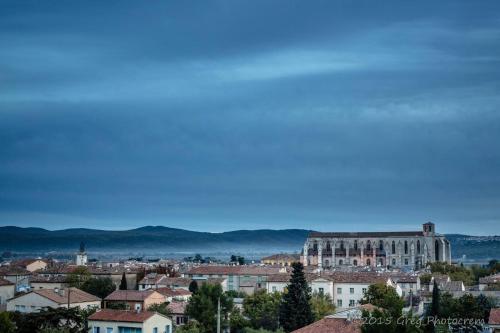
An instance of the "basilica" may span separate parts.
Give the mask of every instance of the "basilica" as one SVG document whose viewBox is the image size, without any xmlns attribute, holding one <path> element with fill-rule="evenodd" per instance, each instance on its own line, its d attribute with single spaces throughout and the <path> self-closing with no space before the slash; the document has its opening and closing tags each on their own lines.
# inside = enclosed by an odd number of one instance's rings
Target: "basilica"
<svg viewBox="0 0 500 333">
<path fill-rule="evenodd" d="M 434 224 L 429 222 L 424 224 L 422 231 L 380 232 L 311 232 L 306 240 L 301 258 L 301 260 L 305 266 L 316 266 L 320 268 L 328 268 L 342 266 L 361 266 L 403 268 L 418 270 L 429 263 L 438 261 L 451 263 L 451 250 L 449 241 L 442 235 L 436 233 Z"/>
</svg>

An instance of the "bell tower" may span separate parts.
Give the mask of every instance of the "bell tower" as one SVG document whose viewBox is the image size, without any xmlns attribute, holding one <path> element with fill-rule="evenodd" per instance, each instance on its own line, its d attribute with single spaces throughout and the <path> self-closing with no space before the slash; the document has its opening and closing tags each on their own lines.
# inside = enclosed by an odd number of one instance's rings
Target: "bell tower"
<svg viewBox="0 0 500 333">
<path fill-rule="evenodd" d="M 434 236 L 435 234 L 435 224 L 431 222 L 426 222 L 428 223 L 423 224 L 423 232 L 424 236 Z"/>
</svg>

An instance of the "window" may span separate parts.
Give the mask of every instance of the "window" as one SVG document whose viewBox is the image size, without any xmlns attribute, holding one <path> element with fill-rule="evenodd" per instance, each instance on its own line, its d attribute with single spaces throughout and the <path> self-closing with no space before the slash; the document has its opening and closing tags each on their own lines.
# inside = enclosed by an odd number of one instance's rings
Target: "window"
<svg viewBox="0 0 500 333">
<path fill-rule="evenodd" d="M 343 261 L 341 258 L 339 261 L 339 265 L 343 265 Z"/>
<path fill-rule="evenodd" d="M 417 240 L 417 252 L 419 255 L 421 251 L 420 246 L 420 242 L 421 241 Z"/>
<path fill-rule="evenodd" d="M 342 288 L 337 288 L 337 294 L 342 294 Z"/>
<path fill-rule="evenodd" d="M 100 333 L 100 327 L 93 327 L 93 333 Z"/>
<path fill-rule="evenodd" d="M 408 254 L 408 243 L 409 242 L 405 241 L 404 246 L 404 250 L 405 254 Z"/>
<path fill-rule="evenodd" d="M 153 328 L 153 333 L 158 333 L 158 328 L 156 327 Z"/>
<path fill-rule="evenodd" d="M 354 294 L 354 288 L 350 288 L 350 294 Z"/>
<path fill-rule="evenodd" d="M 392 241 L 392 254 L 395 254 L 396 252 L 396 248 L 395 241 Z"/>
<path fill-rule="evenodd" d="M 367 288 L 362 288 L 362 292 L 364 295 L 367 291 Z"/>
<path fill-rule="evenodd" d="M 318 288 L 318 290 L 320 294 L 324 294 L 324 288 Z"/>
<path fill-rule="evenodd" d="M 113 328 L 108 328 L 110 327 L 106 328 L 106 333 L 113 333 Z"/>
<path fill-rule="evenodd" d="M 358 244 L 357 240 L 354 240 L 354 249 L 357 250 L 358 248 Z"/>
<path fill-rule="evenodd" d="M 356 302 L 356 301 L 351 299 L 350 301 L 349 299 L 349 307 L 354 307 Z"/>
<path fill-rule="evenodd" d="M 340 249 L 343 250 L 344 250 L 344 241 L 341 241 L 340 244 Z"/>
<path fill-rule="evenodd" d="M 141 328 L 127 327 L 119 327 L 119 333 L 142 333 L 142 329 Z"/>
<path fill-rule="evenodd" d="M 337 307 L 341 308 L 342 306 L 342 300 L 337 300 Z"/>
<path fill-rule="evenodd" d="M 396 264 L 396 259 L 393 258 L 392 261 L 392 265 L 395 266 Z"/>
<path fill-rule="evenodd" d="M 366 265 L 369 266 L 371 265 L 371 260 L 369 259 L 366 260 Z"/>
<path fill-rule="evenodd" d="M 357 260 L 354 260 L 353 263 L 354 266 L 357 266 L 358 264 Z"/>
<path fill-rule="evenodd" d="M 171 331 L 170 325 L 166 325 L 165 328 L 165 333 L 170 333 Z"/>
<path fill-rule="evenodd" d="M 381 239 L 379 242 L 379 249 L 382 250 L 384 249 L 383 241 Z"/>
<path fill-rule="evenodd" d="M 408 265 L 409 262 L 408 259 L 405 259 L 404 263 L 405 261 L 405 265 Z"/>
<path fill-rule="evenodd" d="M 325 260 L 325 266 L 329 267 L 330 265 L 330 264 L 329 260 Z"/>
<path fill-rule="evenodd" d="M 272 287 L 272 292 L 276 292 L 277 291 L 277 287 L 275 286 Z"/>
<path fill-rule="evenodd" d="M 366 250 L 367 248 L 368 251 L 371 250 L 371 243 L 369 239 L 367 242 Z"/>
</svg>

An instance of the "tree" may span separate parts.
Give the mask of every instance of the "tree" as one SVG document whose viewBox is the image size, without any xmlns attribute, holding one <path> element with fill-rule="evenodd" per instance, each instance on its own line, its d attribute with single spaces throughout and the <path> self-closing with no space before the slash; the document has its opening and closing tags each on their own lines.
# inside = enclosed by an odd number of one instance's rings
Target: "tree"
<svg viewBox="0 0 500 333">
<path fill-rule="evenodd" d="M 293 271 L 287 291 L 283 296 L 279 313 L 280 323 L 287 333 L 308 325 L 314 321 L 314 319 L 310 304 L 311 295 L 310 294 L 310 289 L 305 278 L 302 263 L 298 262 L 292 264 Z"/>
<path fill-rule="evenodd" d="M 195 293 L 197 292 L 198 288 L 198 284 L 196 280 L 192 280 L 190 283 L 188 288 L 190 292 L 194 294 Z"/>
<path fill-rule="evenodd" d="M 393 287 L 388 286 L 382 283 L 370 285 L 363 298 L 360 302 L 362 304 L 371 304 L 386 310 L 393 318 L 397 318 L 401 315 L 404 304 L 404 302 Z"/>
<path fill-rule="evenodd" d="M 235 307 L 231 313 L 230 316 L 230 331 L 234 333 L 243 333 L 246 327 L 250 326 L 250 322 L 242 315 L 239 309 Z"/>
<path fill-rule="evenodd" d="M 335 307 L 331 298 L 329 294 L 319 293 L 313 293 L 310 301 L 311 307 L 314 317 L 316 321 L 321 319 L 328 315 L 333 314 L 335 310 Z"/>
<path fill-rule="evenodd" d="M 439 288 L 436 281 L 434 280 L 433 290 L 432 297 L 432 302 L 430 310 L 430 316 L 437 317 L 440 315 L 440 293 Z"/>
<path fill-rule="evenodd" d="M 186 313 L 190 318 L 194 319 L 199 323 L 201 331 L 205 333 L 214 333 L 216 330 L 218 301 L 220 298 L 221 310 L 221 327 L 226 327 L 228 324 L 228 313 L 232 311 L 233 306 L 232 299 L 225 295 L 220 284 L 212 284 L 204 283 L 199 287 L 198 292 L 192 295 L 186 307 Z"/>
<path fill-rule="evenodd" d="M 91 278 L 84 282 L 81 287 L 82 290 L 103 299 L 117 289 L 115 285 L 110 278 Z"/>
<path fill-rule="evenodd" d="M 119 286 L 119 290 L 126 290 L 128 289 L 126 277 L 125 271 L 124 273 L 123 271 L 121 281 Z"/>
<path fill-rule="evenodd" d="M 250 324 L 253 328 L 257 329 L 262 328 L 273 331 L 277 329 L 279 325 L 278 324 L 279 312 L 281 300 L 281 295 L 278 293 L 267 293 L 266 290 L 260 290 L 251 295 L 246 297 L 243 302 L 244 315 L 249 318 Z"/>
<path fill-rule="evenodd" d="M 86 266 L 78 266 L 68 275 L 66 281 L 70 286 L 71 287 L 81 288 L 81 287 L 87 280 L 91 278 L 91 274 Z"/>
<path fill-rule="evenodd" d="M 168 307 L 169 302 L 165 302 L 163 303 L 158 303 L 150 305 L 147 310 L 150 311 L 159 313 L 166 316 L 170 316 L 172 313 L 171 309 L 169 308 Z"/>
<path fill-rule="evenodd" d="M 16 327 L 15 323 L 11 320 L 9 312 L 0 312 L 0 333 L 12 333 L 16 332 Z"/>
<path fill-rule="evenodd" d="M 177 327 L 175 331 L 177 333 L 202 333 L 199 323 L 193 320 L 192 320 L 187 323 L 187 324 Z"/>
</svg>

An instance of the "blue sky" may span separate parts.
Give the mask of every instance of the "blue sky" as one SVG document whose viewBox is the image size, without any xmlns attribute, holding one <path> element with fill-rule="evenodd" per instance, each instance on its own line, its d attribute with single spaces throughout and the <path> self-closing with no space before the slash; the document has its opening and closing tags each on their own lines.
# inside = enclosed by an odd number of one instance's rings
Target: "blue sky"
<svg viewBox="0 0 500 333">
<path fill-rule="evenodd" d="M 151 1 L 0 1 L 0 225 L 37 226 L 53 229 L 72 227 L 123 229 L 146 225 L 161 225 L 207 231 L 267 228 L 302 228 L 337 231 L 418 229 L 427 220 L 435 221 L 438 231 L 477 234 L 500 234 L 500 2 L 496 1 Z"/>
</svg>

